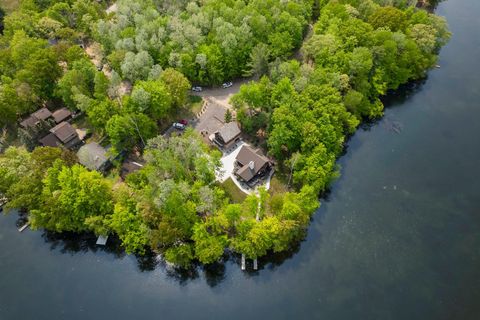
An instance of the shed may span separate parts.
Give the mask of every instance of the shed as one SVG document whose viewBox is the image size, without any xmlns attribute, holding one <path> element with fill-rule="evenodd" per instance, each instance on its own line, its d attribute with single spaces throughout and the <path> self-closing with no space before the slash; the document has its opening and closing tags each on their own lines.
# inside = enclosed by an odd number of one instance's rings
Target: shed
<svg viewBox="0 0 480 320">
<path fill-rule="evenodd" d="M 110 159 L 107 150 L 95 142 L 86 144 L 81 147 L 77 153 L 78 158 L 80 163 L 90 170 L 96 170 L 101 172 L 105 172 L 108 168 L 110 164 Z"/>
</svg>

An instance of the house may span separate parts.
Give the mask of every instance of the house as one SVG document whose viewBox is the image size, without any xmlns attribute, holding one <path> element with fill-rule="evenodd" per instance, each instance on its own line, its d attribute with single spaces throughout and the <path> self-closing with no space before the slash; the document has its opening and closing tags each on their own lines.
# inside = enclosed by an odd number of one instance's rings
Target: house
<svg viewBox="0 0 480 320">
<path fill-rule="evenodd" d="M 25 129 L 33 127 L 39 123 L 40 121 L 44 121 L 48 119 L 52 116 L 52 114 L 48 109 L 44 107 L 33 113 L 27 118 L 21 122 L 20 123 L 21 126 Z"/>
<path fill-rule="evenodd" d="M 234 121 L 227 123 L 216 132 L 214 133 L 214 137 L 213 141 L 221 148 L 227 149 L 234 145 L 234 144 L 240 140 L 241 131 L 236 121 Z"/>
<path fill-rule="evenodd" d="M 50 132 L 55 135 L 66 148 L 71 148 L 75 146 L 81 142 L 75 129 L 67 122 L 62 122 L 51 129 L 50 128 Z"/>
<path fill-rule="evenodd" d="M 72 114 L 67 108 L 61 108 L 53 113 L 52 115 L 54 119 L 57 124 L 61 123 L 61 122 L 69 120 L 71 118 Z"/>
<path fill-rule="evenodd" d="M 272 165 L 269 159 L 262 155 L 259 150 L 255 151 L 250 146 L 244 145 L 240 150 L 235 160 L 236 167 L 234 173 L 239 179 L 247 183 L 251 183 L 255 178 L 260 177 L 266 174 L 270 169 Z"/>
<path fill-rule="evenodd" d="M 91 170 L 96 170 L 100 172 L 105 172 L 109 168 L 111 164 L 109 154 L 108 156 L 108 151 L 97 143 L 93 142 L 84 145 L 78 150 L 77 155 L 79 162 L 87 168 Z"/>
</svg>

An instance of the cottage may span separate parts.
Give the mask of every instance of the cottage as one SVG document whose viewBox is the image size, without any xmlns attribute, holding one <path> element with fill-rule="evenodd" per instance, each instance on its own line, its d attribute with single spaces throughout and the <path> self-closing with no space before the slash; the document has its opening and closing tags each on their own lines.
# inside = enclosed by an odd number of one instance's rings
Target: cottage
<svg viewBox="0 0 480 320">
<path fill-rule="evenodd" d="M 81 142 L 75 129 L 67 122 L 62 122 L 51 129 L 50 128 L 50 132 L 55 135 L 66 148 L 70 148 L 75 146 Z"/>
<path fill-rule="evenodd" d="M 238 122 L 233 121 L 226 124 L 222 127 L 216 132 L 214 134 L 214 141 L 219 147 L 227 149 L 240 140 L 241 131 L 237 123 Z"/>
<path fill-rule="evenodd" d="M 247 183 L 251 182 L 256 178 L 262 176 L 269 171 L 272 165 L 268 158 L 259 153 L 261 151 L 255 151 L 249 146 L 244 145 L 240 150 L 236 158 L 236 168 L 234 172 L 237 177 Z"/>
<path fill-rule="evenodd" d="M 90 170 L 96 170 L 100 172 L 104 172 L 111 166 L 110 158 L 108 155 L 108 151 L 97 143 L 95 142 L 85 144 L 85 145 L 81 147 L 77 153 L 78 158 L 80 163 Z"/>
<path fill-rule="evenodd" d="M 20 123 L 21 126 L 25 129 L 33 127 L 39 123 L 40 121 L 44 121 L 46 120 L 52 116 L 52 114 L 48 109 L 44 107 L 33 113 L 27 118 L 21 122 Z"/>
<path fill-rule="evenodd" d="M 54 119 L 57 124 L 70 119 L 72 115 L 72 113 L 66 108 L 61 108 L 53 113 L 52 115 Z"/>
</svg>

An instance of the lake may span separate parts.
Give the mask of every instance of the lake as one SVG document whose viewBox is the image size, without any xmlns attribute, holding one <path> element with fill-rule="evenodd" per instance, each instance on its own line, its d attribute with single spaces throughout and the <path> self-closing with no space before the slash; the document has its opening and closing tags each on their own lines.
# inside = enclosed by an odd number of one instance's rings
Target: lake
<svg viewBox="0 0 480 320">
<path fill-rule="evenodd" d="M 180 274 L 173 272 L 154 259 L 139 260 L 117 250 L 114 243 L 105 248 L 95 247 L 93 238 L 85 236 L 74 241 L 38 231 L 27 230 L 20 234 L 16 226 L 18 215 L 0 216 L 0 319 L 217 319 L 346 319 L 433 319 L 480 319 L 480 143 L 478 139 L 480 127 L 480 0 L 450 0 L 439 5 L 436 13 L 446 16 L 454 36 L 441 53 L 438 68 L 432 70 L 426 80 L 403 89 L 388 99 L 388 108 L 383 119 L 358 131 L 349 142 L 347 152 L 339 161 L 342 173 L 315 216 L 304 242 L 291 253 L 262 260 L 258 272 L 241 272 L 237 256 L 221 265 Z"/>
</svg>

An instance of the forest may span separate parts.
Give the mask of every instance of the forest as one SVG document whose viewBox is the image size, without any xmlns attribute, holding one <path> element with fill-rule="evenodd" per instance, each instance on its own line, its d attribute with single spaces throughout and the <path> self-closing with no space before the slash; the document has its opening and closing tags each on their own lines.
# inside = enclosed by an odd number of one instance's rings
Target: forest
<svg viewBox="0 0 480 320">
<path fill-rule="evenodd" d="M 436 65 L 438 52 L 450 37 L 445 19 L 416 6 L 416 0 L 201 0 L 120 0 L 116 2 L 85 0 L 23 0 L 16 6 L 0 9 L 0 192 L 8 200 L 5 210 L 20 209 L 27 212 L 32 227 L 61 232 L 93 232 L 98 235 L 117 235 L 127 253 L 141 254 L 153 250 L 178 267 L 187 267 L 195 260 L 205 264 L 217 262 L 227 249 L 254 258 L 286 250 L 304 237 L 311 217 L 320 204 L 318 198 L 340 173 L 336 161 L 359 124 L 382 116 L 383 108 L 381 97 L 405 83 L 422 78 Z M 242 77 L 250 79 L 231 100 L 242 130 L 274 159 L 280 176 L 291 178 L 291 187 L 275 193 L 262 188 L 241 202 L 234 201 L 214 177 L 220 163 L 221 152 L 205 143 L 198 133 L 189 128 L 181 135 L 167 138 L 160 135 L 161 129 L 189 105 L 191 85 L 213 86 Z M 104 175 L 81 166 L 75 153 L 63 148 L 36 146 L 34 137 L 51 126 L 46 122 L 33 129 L 19 128 L 18 121 L 43 106 L 61 106 L 82 115 L 95 136 L 107 140 L 113 153 L 141 152 L 146 166 L 121 180 L 116 174 Z M 95 58 L 86 53 L 95 44 Z M 125 94 L 126 83 L 132 88 Z"/>
</svg>

